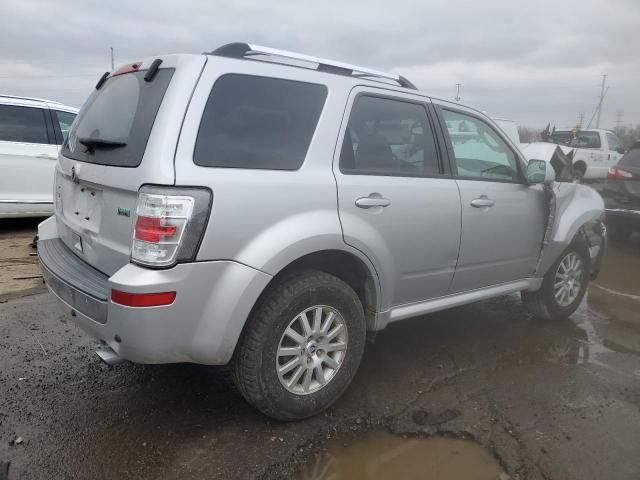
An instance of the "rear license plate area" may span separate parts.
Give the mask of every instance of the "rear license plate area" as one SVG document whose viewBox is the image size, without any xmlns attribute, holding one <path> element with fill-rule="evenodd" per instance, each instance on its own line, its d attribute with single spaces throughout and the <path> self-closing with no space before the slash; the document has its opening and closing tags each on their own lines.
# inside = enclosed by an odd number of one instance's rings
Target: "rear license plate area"
<svg viewBox="0 0 640 480">
<path fill-rule="evenodd" d="M 63 215 L 70 223 L 92 232 L 97 233 L 99 229 L 101 214 L 102 192 L 101 190 L 89 187 L 84 185 L 68 182 L 64 189 L 62 205 Z"/>
</svg>

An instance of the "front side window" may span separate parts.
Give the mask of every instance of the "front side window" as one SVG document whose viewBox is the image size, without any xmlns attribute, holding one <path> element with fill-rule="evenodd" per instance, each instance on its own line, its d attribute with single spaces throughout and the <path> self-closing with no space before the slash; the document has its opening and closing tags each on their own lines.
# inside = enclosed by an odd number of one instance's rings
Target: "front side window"
<svg viewBox="0 0 640 480">
<path fill-rule="evenodd" d="M 76 116 L 76 114 L 68 112 L 60 111 L 55 111 L 56 118 L 60 128 L 62 134 L 62 138 L 63 142 L 67 139 L 71 126 Z"/>
<path fill-rule="evenodd" d="M 201 120 L 193 156 L 194 163 L 199 166 L 256 169 L 293 170 L 300 168 L 305 158 L 327 96 L 326 86 L 289 80 L 238 74 L 228 74 L 217 80 L 207 101 Z"/>
<path fill-rule="evenodd" d="M 620 141 L 616 135 L 612 133 L 607 132 L 606 134 L 610 150 L 616 151 L 621 149 L 622 145 Z"/>
<path fill-rule="evenodd" d="M 344 137 L 340 160 L 340 170 L 346 174 L 404 176 L 432 176 L 440 174 L 438 156 L 432 132 L 424 105 L 371 96 L 360 96 L 355 100 Z"/>
<path fill-rule="evenodd" d="M 518 181 L 519 179 L 518 161 L 514 152 L 492 127 L 487 123 L 473 116 L 448 110 L 442 110 L 450 140 L 453 148 L 458 177 Z"/>
<path fill-rule="evenodd" d="M 4 105 L 0 105 L 0 141 L 6 141 L 28 143 L 49 144 L 45 120 L 45 113 L 43 109 L 23 106 Z"/>
</svg>

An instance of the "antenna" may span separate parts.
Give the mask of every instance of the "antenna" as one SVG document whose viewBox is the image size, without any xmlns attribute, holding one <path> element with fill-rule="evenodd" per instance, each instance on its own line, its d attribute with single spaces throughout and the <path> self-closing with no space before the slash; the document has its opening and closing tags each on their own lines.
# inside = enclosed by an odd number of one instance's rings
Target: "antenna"
<svg viewBox="0 0 640 480">
<path fill-rule="evenodd" d="M 462 83 L 456 83 L 456 94 L 455 98 L 456 102 L 459 102 L 461 98 L 460 96 L 461 86 L 462 88 Z"/>
<path fill-rule="evenodd" d="M 110 52 L 111 66 L 111 70 L 112 72 L 115 68 L 114 67 L 114 51 L 113 47 L 110 47 Z"/>
</svg>

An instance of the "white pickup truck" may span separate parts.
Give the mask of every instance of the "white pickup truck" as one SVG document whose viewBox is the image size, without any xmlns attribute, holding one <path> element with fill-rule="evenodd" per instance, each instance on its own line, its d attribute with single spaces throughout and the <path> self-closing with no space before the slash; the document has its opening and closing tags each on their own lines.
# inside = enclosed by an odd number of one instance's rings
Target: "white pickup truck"
<svg viewBox="0 0 640 480">
<path fill-rule="evenodd" d="M 606 178 L 608 170 L 618 162 L 624 152 L 623 144 L 613 132 L 601 129 L 557 129 L 551 134 L 550 141 L 557 144 L 574 148 L 575 152 L 573 158 L 573 169 L 577 177 L 585 179 L 597 179 Z"/>
<path fill-rule="evenodd" d="M 573 151 L 573 174 L 578 178 L 588 180 L 603 179 L 607 177 L 608 172 L 620 159 L 624 153 L 624 148 L 621 142 L 613 132 L 602 129 L 555 129 L 546 139 L 545 143 L 556 144 L 562 146 L 562 151 L 566 154 L 570 153 L 569 146 Z M 499 118 L 493 119 L 507 135 L 518 145 L 528 158 L 532 158 L 529 154 L 540 154 L 541 146 L 540 141 L 532 144 L 521 144 L 516 123 L 511 120 Z M 553 150 L 542 148 L 542 150 L 553 152 Z"/>
</svg>

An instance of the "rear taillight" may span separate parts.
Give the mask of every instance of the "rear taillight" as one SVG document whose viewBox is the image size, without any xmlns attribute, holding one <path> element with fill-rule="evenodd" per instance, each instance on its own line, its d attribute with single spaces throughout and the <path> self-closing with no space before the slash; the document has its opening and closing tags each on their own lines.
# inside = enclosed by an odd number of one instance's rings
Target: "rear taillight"
<svg viewBox="0 0 640 480">
<path fill-rule="evenodd" d="M 136 212 L 131 253 L 132 262 L 150 266 L 168 267 L 179 261 L 189 261 L 194 260 L 207 223 L 211 204 L 211 195 L 210 190 L 195 188 L 145 187 L 140 190 Z"/>
<path fill-rule="evenodd" d="M 114 303 L 125 306 L 134 307 L 152 307 L 168 305 L 174 302 L 176 296 L 176 292 L 146 293 L 129 293 L 113 289 L 111 292 L 111 301 Z"/>
<path fill-rule="evenodd" d="M 633 177 L 633 174 L 617 167 L 611 167 L 608 172 L 608 179 L 629 179 Z"/>
</svg>

